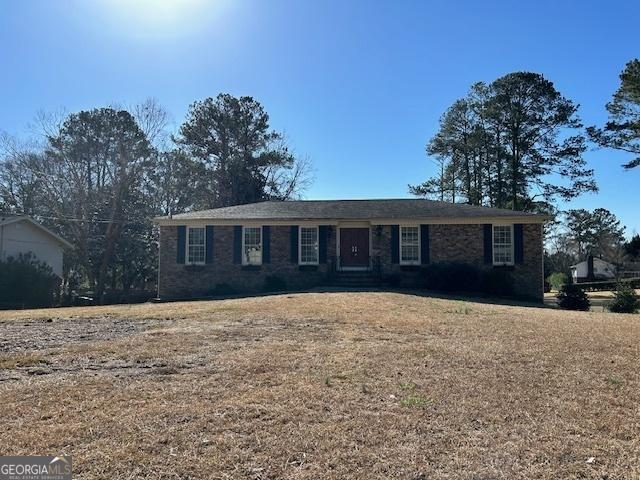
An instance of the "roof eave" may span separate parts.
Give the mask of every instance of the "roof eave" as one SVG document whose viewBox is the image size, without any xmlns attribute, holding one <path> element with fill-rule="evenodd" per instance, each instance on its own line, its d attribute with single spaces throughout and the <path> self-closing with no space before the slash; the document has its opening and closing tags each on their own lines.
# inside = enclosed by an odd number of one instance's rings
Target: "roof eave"
<svg viewBox="0 0 640 480">
<path fill-rule="evenodd" d="M 60 243 L 66 248 L 73 249 L 73 245 L 49 229 L 40 224 L 31 218 L 27 216 L 18 216 L 4 222 L 0 223 L 0 226 L 5 226 L 14 223 L 22 221 L 26 221 L 30 223 L 46 233 Z"/>
<path fill-rule="evenodd" d="M 388 225 L 402 223 L 447 224 L 471 224 L 504 223 L 542 224 L 554 218 L 548 215 L 531 215 L 493 216 L 469 217 L 462 216 L 452 217 L 405 217 L 363 218 L 324 218 L 302 217 L 293 218 L 287 217 L 276 217 L 254 218 L 241 217 L 231 218 L 195 217 L 181 218 L 156 217 L 152 221 L 160 226 L 171 226 L 208 223 L 214 225 L 232 225 L 242 223 L 285 224 L 294 224 L 298 222 L 312 222 L 328 224 L 336 224 L 340 222 L 366 222 L 379 225 Z"/>
</svg>

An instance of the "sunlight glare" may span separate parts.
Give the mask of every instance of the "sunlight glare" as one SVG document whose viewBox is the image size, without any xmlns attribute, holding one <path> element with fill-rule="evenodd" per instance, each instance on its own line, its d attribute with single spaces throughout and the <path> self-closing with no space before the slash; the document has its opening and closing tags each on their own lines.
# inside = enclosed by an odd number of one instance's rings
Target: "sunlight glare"
<svg viewBox="0 0 640 480">
<path fill-rule="evenodd" d="M 107 0 L 109 12 L 120 28 L 132 29 L 138 32 L 143 31 L 149 33 L 185 33 L 191 31 L 197 26 L 203 24 L 207 15 L 213 10 L 218 10 L 225 1 L 219 0 L 214 1 L 200 0 Z"/>
</svg>

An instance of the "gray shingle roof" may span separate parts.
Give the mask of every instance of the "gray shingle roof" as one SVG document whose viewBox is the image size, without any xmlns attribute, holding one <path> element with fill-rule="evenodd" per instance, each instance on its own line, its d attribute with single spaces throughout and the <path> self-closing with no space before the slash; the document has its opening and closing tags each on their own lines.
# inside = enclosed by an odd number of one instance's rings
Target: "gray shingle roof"
<svg viewBox="0 0 640 480">
<path fill-rule="evenodd" d="M 464 218 L 469 219 L 491 217 L 522 217 L 532 220 L 545 220 L 546 216 L 510 210 L 450 203 L 423 199 L 373 199 L 371 200 L 311 200 L 289 201 L 268 201 L 185 213 L 173 215 L 172 220 L 277 220 L 281 221 L 292 220 L 357 220 L 388 219 L 413 219 Z M 169 217 L 159 217 L 155 221 L 169 220 Z"/>
</svg>

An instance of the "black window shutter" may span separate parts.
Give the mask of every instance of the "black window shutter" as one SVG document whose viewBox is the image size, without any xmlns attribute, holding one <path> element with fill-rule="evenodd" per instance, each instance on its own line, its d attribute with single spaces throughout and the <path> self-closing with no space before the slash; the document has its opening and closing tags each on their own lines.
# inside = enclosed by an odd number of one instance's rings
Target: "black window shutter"
<svg viewBox="0 0 640 480">
<path fill-rule="evenodd" d="M 430 251 L 429 246 L 430 248 L 429 237 L 429 225 L 423 223 L 420 227 L 420 237 L 421 259 L 421 264 L 428 264 L 430 260 Z"/>
<path fill-rule="evenodd" d="M 290 228 L 290 253 L 291 263 L 298 263 L 298 235 L 299 231 L 297 225 L 292 225 Z"/>
<path fill-rule="evenodd" d="M 513 233 L 514 231 L 514 260 L 516 264 L 522 264 L 524 260 L 523 241 L 523 224 L 514 224 Z"/>
<path fill-rule="evenodd" d="M 493 264 L 493 247 L 492 228 L 492 224 L 484 224 L 484 264 Z"/>
<path fill-rule="evenodd" d="M 242 263 L 242 226 L 234 226 L 234 235 L 233 258 L 233 262 L 238 264 Z"/>
<path fill-rule="evenodd" d="M 270 263 L 270 226 L 262 226 L 262 263 Z"/>
<path fill-rule="evenodd" d="M 323 264 L 327 263 L 327 250 L 328 236 L 329 226 L 321 225 L 318 230 L 319 240 L 319 263 Z"/>
<path fill-rule="evenodd" d="M 176 260 L 178 264 L 185 264 L 186 238 L 186 226 L 177 226 L 177 255 Z"/>
<path fill-rule="evenodd" d="M 394 265 L 399 263 L 399 225 L 391 225 L 391 261 Z"/>
<path fill-rule="evenodd" d="M 213 251 L 214 241 L 214 226 L 208 225 L 205 229 L 205 243 L 206 247 L 205 252 L 205 264 L 209 264 L 213 263 L 213 255 L 214 249 Z"/>
</svg>

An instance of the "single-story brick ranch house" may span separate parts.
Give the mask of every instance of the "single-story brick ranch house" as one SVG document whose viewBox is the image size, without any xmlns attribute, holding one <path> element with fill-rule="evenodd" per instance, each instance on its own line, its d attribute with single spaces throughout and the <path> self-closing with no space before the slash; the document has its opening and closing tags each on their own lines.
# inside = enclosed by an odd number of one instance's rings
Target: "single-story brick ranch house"
<svg viewBox="0 0 640 480">
<path fill-rule="evenodd" d="M 519 296 L 543 300 L 543 225 L 548 216 L 507 210 L 419 199 L 385 199 L 378 200 L 270 201 L 191 212 L 156 218 L 160 231 L 158 294 L 161 299 L 208 295 L 219 284 L 243 291 L 260 290 L 268 276 L 281 278 L 290 289 L 302 289 L 324 284 L 343 275 L 364 274 L 393 275 L 408 287 L 417 282 L 420 270 L 433 263 L 452 262 L 471 264 L 484 269 L 508 269 L 513 280 L 513 290 Z"/>
</svg>

